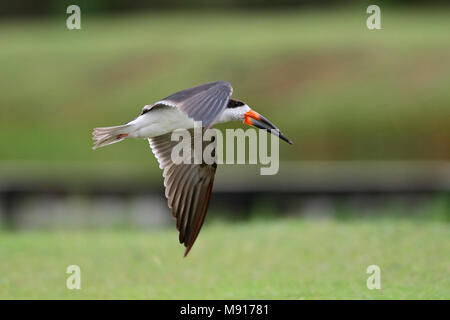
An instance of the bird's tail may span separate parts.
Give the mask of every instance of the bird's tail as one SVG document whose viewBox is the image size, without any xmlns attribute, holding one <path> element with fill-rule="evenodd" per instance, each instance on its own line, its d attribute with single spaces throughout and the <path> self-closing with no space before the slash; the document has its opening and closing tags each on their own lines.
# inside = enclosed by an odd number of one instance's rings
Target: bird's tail
<svg viewBox="0 0 450 320">
<path fill-rule="evenodd" d="M 129 123 L 125 125 L 109 127 L 94 128 L 93 133 L 93 140 L 95 140 L 93 148 L 94 150 L 101 147 L 115 143 L 121 141 L 127 137 L 131 132 Z"/>
</svg>

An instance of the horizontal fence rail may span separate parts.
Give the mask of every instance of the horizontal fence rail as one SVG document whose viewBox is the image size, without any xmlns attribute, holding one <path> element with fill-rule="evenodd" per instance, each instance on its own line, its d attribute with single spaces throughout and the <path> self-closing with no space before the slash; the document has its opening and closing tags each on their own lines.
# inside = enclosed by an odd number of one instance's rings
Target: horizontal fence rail
<svg viewBox="0 0 450 320">
<path fill-rule="evenodd" d="M 209 211 L 213 214 L 238 219 L 264 215 L 278 216 L 289 215 L 318 218 L 341 214 L 344 209 L 362 214 L 382 212 L 389 203 L 402 207 L 409 217 L 424 211 L 444 212 L 448 204 L 450 184 L 450 164 L 446 162 L 293 162 L 281 163 L 279 174 L 271 176 L 259 176 L 259 165 L 223 165 L 218 168 Z M 60 228 L 129 226 L 150 228 L 173 223 L 164 195 L 163 180 L 160 171 L 156 170 L 119 164 L 89 165 L 73 163 L 51 165 L 32 163 L 9 163 L 0 163 L 0 227 L 25 229 L 46 228 Z M 443 205 L 439 204 L 437 209 L 430 210 L 425 208 L 435 208 L 436 198 L 445 200 Z"/>
<path fill-rule="evenodd" d="M 344 161 L 340 162 L 289 162 L 281 163 L 278 175 L 260 175 L 258 165 L 219 165 L 214 186 L 214 192 L 315 192 L 319 193 L 342 192 L 431 192 L 448 191 L 450 187 L 450 162 L 417 162 L 399 161 L 383 162 Z M 89 192 L 113 191 L 127 193 L 147 191 L 160 191 L 162 187 L 162 172 L 158 172 L 153 167 L 151 171 L 145 168 L 113 163 L 92 165 L 76 163 L 52 164 L 0 162 L 0 193 L 10 191 L 25 192 L 68 191 L 75 190 Z"/>
</svg>

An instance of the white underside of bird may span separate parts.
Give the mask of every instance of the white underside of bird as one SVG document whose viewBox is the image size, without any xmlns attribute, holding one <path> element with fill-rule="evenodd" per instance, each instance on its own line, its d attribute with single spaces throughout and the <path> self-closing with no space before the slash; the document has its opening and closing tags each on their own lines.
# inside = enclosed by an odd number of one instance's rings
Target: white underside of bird
<svg viewBox="0 0 450 320">
<path fill-rule="evenodd" d="M 173 106 L 165 105 L 158 105 L 158 107 L 151 110 L 152 111 L 141 115 L 126 124 L 119 126 L 96 128 L 94 132 L 94 138 L 97 142 L 92 149 L 94 149 L 121 141 L 126 138 L 131 138 L 144 139 L 156 137 L 180 129 L 189 129 L 195 127 L 195 121 L 177 108 Z M 232 121 L 243 120 L 243 115 L 247 112 L 251 110 L 250 107 L 246 105 L 231 109 L 225 109 L 220 116 L 215 122 L 215 124 L 228 122 Z"/>
</svg>

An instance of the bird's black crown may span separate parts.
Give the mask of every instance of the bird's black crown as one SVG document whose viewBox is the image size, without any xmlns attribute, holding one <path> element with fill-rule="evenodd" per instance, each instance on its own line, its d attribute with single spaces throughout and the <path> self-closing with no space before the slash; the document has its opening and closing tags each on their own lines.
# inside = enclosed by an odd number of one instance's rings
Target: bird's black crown
<svg viewBox="0 0 450 320">
<path fill-rule="evenodd" d="M 239 107 L 245 105 L 245 103 L 241 101 L 232 99 L 230 99 L 228 103 L 227 108 L 234 108 Z"/>
</svg>

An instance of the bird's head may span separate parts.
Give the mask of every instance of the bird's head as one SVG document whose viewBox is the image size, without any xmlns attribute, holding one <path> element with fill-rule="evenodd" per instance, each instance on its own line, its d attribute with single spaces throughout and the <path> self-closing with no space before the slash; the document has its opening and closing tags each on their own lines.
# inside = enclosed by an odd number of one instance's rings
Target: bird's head
<svg viewBox="0 0 450 320">
<path fill-rule="evenodd" d="M 238 100 L 230 99 L 228 106 L 229 109 L 234 109 L 237 114 L 238 118 L 242 120 L 246 124 L 257 128 L 266 130 L 271 133 L 277 136 L 281 139 L 289 143 L 289 144 L 293 144 L 293 142 L 282 134 L 280 130 L 272 123 L 267 119 L 255 111 L 251 109 L 248 105 L 243 102 Z"/>
</svg>

